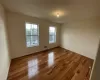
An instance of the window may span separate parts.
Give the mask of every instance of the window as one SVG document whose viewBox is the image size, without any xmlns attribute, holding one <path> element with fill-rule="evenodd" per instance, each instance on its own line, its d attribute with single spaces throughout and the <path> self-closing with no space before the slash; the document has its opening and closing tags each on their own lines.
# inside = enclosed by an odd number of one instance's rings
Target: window
<svg viewBox="0 0 100 80">
<path fill-rule="evenodd" d="M 37 24 L 26 23 L 26 43 L 27 47 L 29 47 L 38 46 L 39 44 L 39 28 Z"/>
<path fill-rule="evenodd" d="M 49 27 L 49 43 L 55 43 L 56 41 L 56 28 L 54 27 Z"/>
</svg>

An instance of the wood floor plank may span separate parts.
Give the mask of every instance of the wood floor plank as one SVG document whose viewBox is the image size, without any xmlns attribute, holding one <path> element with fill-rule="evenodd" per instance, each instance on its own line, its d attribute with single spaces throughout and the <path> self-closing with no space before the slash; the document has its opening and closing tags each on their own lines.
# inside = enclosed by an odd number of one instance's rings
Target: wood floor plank
<svg viewBox="0 0 100 80">
<path fill-rule="evenodd" d="M 38 53 L 25 56 L 18 58 L 12 60 L 9 72 L 8 79 L 9 80 L 89 80 L 91 70 L 93 62 L 93 60 L 78 54 L 68 50 L 66 50 L 62 48 L 58 47 L 58 48 L 51 49 L 47 51 L 40 52 Z"/>
</svg>

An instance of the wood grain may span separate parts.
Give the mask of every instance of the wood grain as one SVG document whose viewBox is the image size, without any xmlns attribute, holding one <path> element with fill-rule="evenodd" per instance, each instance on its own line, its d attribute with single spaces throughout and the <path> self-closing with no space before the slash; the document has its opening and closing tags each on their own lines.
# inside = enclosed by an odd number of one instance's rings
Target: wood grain
<svg viewBox="0 0 100 80">
<path fill-rule="evenodd" d="M 60 48 L 57 48 L 51 49 L 47 51 L 43 51 L 38 53 L 25 56 L 18 58 L 12 60 L 9 72 L 8 79 L 9 80 L 89 80 L 91 70 L 93 62 L 93 60 L 78 54 L 71 51 L 67 50 L 64 49 L 59 47 Z"/>
</svg>

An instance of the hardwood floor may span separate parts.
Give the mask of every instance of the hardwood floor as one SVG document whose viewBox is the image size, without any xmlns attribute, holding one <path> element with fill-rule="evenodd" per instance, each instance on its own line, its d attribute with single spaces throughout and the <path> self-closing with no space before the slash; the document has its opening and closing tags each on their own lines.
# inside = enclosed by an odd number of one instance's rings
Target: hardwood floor
<svg viewBox="0 0 100 80">
<path fill-rule="evenodd" d="M 8 79 L 9 80 L 89 80 L 91 70 L 93 62 L 94 61 L 90 59 L 81 55 L 75 53 L 61 48 L 56 48 L 46 51 L 41 52 L 34 54 L 30 54 L 32 55 L 25 56 L 15 59 L 12 60 L 9 72 Z"/>
</svg>

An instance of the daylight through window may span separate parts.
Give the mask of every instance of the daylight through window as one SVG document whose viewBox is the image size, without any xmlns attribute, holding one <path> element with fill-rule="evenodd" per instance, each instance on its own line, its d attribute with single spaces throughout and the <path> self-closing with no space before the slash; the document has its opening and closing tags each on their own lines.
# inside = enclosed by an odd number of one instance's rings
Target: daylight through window
<svg viewBox="0 0 100 80">
<path fill-rule="evenodd" d="M 29 47 L 38 46 L 39 44 L 39 28 L 37 24 L 34 24 L 26 23 L 26 43 L 27 47 Z"/>
<path fill-rule="evenodd" d="M 56 41 L 56 28 L 54 27 L 49 27 L 49 43 L 55 43 Z"/>
</svg>

